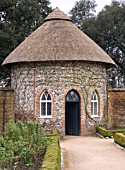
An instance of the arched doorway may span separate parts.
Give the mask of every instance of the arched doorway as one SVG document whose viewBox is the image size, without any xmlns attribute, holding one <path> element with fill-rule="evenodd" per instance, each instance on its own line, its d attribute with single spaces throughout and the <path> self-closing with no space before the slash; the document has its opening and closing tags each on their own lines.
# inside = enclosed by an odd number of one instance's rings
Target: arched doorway
<svg viewBox="0 0 125 170">
<path fill-rule="evenodd" d="M 65 102 L 66 100 L 65 107 L 65 131 L 66 135 L 76 135 L 76 136 L 80 135 L 80 97 L 78 93 L 74 90 L 71 90 L 66 96 Z"/>
</svg>

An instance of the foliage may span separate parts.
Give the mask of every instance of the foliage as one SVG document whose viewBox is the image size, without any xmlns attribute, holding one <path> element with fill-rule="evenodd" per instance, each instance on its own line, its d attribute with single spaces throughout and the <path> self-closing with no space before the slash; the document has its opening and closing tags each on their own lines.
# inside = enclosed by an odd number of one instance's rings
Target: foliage
<svg viewBox="0 0 125 170">
<path fill-rule="evenodd" d="M 58 135 L 54 130 L 54 133 L 52 135 L 48 135 L 48 137 L 50 136 L 51 140 L 48 145 L 46 151 L 45 158 L 44 156 L 43 164 L 40 170 L 60 170 L 61 166 L 61 158 L 60 147 L 59 142 Z"/>
<path fill-rule="evenodd" d="M 89 18 L 93 16 L 94 16 L 95 9 L 96 5 L 95 0 L 79 0 L 81 1 L 76 1 L 76 4 L 75 5 L 70 12 L 71 16 L 71 17 L 73 21 L 77 26 L 81 28 L 81 25 L 84 20 Z"/>
<path fill-rule="evenodd" d="M 44 19 L 51 11 L 50 3 L 49 0 L 4 0 L 0 1 L 0 45 L 0 64 L 1 64 L 8 54 L 26 38 L 30 34 L 40 25 L 42 24 Z M 4 79 L 7 77 L 9 77 L 9 72 L 5 69 L 1 68 L 0 73 L 0 79 Z"/>
<path fill-rule="evenodd" d="M 102 11 L 97 15 L 97 17 L 88 18 L 81 23 L 81 30 L 83 31 L 91 38 L 109 54 L 116 63 L 119 66 L 116 68 L 110 69 L 108 73 L 108 78 L 109 84 L 113 87 L 125 87 L 125 3 L 116 1 L 112 1 L 112 4 L 110 5 L 106 5 Z"/>
<path fill-rule="evenodd" d="M 104 128 L 100 127 L 97 127 L 96 130 L 98 133 L 105 137 L 110 137 L 115 136 L 116 133 L 125 133 L 125 129 L 120 129 L 112 130 L 108 130 Z"/>
<path fill-rule="evenodd" d="M 125 147 L 125 135 L 121 133 L 116 133 L 115 136 L 114 141 L 120 145 L 124 147 Z"/>
<path fill-rule="evenodd" d="M 9 123 L 7 132 L 6 132 L 4 138 L 2 135 L 0 138 L 0 168 L 5 169 L 3 168 L 11 169 L 15 167 L 15 169 L 20 165 L 31 166 L 33 165 L 33 161 L 35 158 L 37 154 L 37 152 L 42 152 L 44 151 L 47 144 L 47 138 L 45 138 L 43 130 L 40 124 L 30 121 L 29 121 L 27 125 L 24 125 L 21 121 L 17 121 L 17 123 L 12 123 L 14 122 Z"/>
</svg>

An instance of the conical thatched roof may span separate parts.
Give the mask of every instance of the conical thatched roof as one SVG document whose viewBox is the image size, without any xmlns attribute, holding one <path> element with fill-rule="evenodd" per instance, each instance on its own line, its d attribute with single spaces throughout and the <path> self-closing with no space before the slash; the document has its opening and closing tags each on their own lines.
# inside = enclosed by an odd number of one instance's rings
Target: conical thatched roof
<svg viewBox="0 0 125 170">
<path fill-rule="evenodd" d="M 101 62 L 109 64 L 115 64 L 111 58 L 94 42 L 86 35 L 81 31 L 72 23 L 70 18 L 57 8 L 56 8 L 48 16 L 45 20 L 44 24 L 42 25 L 20 44 L 14 51 L 10 53 L 8 57 L 4 60 L 3 65 L 12 63 L 25 62 L 46 61 L 88 61 Z"/>
</svg>

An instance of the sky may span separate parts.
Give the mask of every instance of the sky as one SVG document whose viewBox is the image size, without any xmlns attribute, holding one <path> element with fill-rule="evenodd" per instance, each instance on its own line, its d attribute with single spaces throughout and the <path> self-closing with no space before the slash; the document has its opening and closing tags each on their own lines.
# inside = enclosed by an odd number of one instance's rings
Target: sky
<svg viewBox="0 0 125 170">
<path fill-rule="evenodd" d="M 56 8 L 57 7 L 65 13 L 68 14 L 68 13 L 74 6 L 76 1 L 80 1 L 78 0 L 50 0 L 52 7 L 52 8 Z M 112 1 L 113 0 L 95 0 L 97 4 L 96 10 L 96 14 L 97 13 L 102 10 L 102 8 L 106 5 L 110 5 Z"/>
</svg>

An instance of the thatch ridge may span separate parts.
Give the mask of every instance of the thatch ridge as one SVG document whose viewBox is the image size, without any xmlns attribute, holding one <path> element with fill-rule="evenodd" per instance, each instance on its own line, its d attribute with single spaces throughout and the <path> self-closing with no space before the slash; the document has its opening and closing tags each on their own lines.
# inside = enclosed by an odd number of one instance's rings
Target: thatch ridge
<svg viewBox="0 0 125 170">
<path fill-rule="evenodd" d="M 46 22 L 37 29 L 27 38 L 4 60 L 3 65 L 11 63 L 26 62 L 48 61 L 86 61 L 101 62 L 113 65 L 115 65 L 114 61 L 110 58 L 108 54 L 103 50 L 92 40 L 75 26 L 71 21 L 71 18 L 69 21 L 64 13 L 57 8 L 45 19 Z M 55 20 L 54 18 L 53 16 L 55 16 Z M 60 17 L 59 15 L 60 12 Z"/>
<path fill-rule="evenodd" d="M 70 17 L 69 17 L 62 11 L 57 7 L 52 11 L 54 12 L 52 12 L 46 17 L 44 21 L 46 22 L 46 21 L 54 19 L 59 19 L 72 21 Z"/>
</svg>

